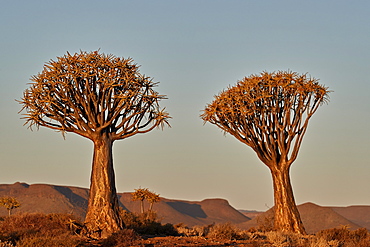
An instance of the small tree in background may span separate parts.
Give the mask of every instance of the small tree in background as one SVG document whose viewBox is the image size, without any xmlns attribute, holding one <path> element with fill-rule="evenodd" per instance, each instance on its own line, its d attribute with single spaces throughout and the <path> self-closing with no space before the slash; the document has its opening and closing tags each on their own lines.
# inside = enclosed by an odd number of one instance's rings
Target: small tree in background
<svg viewBox="0 0 370 247">
<path fill-rule="evenodd" d="M 135 192 L 131 193 L 133 202 L 134 201 L 140 201 L 141 205 L 141 213 L 143 213 L 145 212 L 144 207 L 144 200 L 147 200 L 149 203 L 149 207 L 148 211 L 152 211 L 152 210 L 154 203 L 159 202 L 160 200 L 159 194 L 155 194 L 157 193 L 151 191 L 147 188 L 138 188 L 140 189 L 135 189 Z"/>
<path fill-rule="evenodd" d="M 4 207 L 8 210 L 8 214 L 10 217 L 12 209 L 14 209 L 20 207 L 21 205 L 16 198 L 12 197 L 1 197 L 0 200 L 0 206 Z"/>
<path fill-rule="evenodd" d="M 320 85 L 316 79 L 307 77 L 307 74 L 300 75 L 294 72 L 279 71 L 272 73 L 264 72 L 259 75 L 253 75 L 246 77 L 235 85 L 217 95 L 212 103 L 208 104 L 201 116 L 204 121 L 214 124 L 253 149 L 261 161 L 270 169 L 273 181 L 275 209 L 274 224 L 274 229 L 289 232 L 306 233 L 295 203 L 289 173 L 291 165 L 296 158 L 308 125 L 309 120 L 321 104 L 328 101 L 328 91 L 326 87 Z"/>
<path fill-rule="evenodd" d="M 147 198 L 146 198 L 150 205 L 149 207 L 149 211 L 152 211 L 154 203 L 156 203 L 160 201 L 160 199 L 159 194 L 154 193 L 156 192 L 148 191 L 147 196 Z"/>
<path fill-rule="evenodd" d="M 69 54 L 51 61 L 45 65 L 42 72 L 31 78 L 33 82 L 30 88 L 24 91 L 24 95 L 20 102 L 26 112 L 24 119 L 29 126 L 43 126 L 63 133 L 72 132 L 89 139 L 94 143 L 94 149 L 88 207 L 85 222 L 90 233 L 96 237 L 105 237 L 123 228 L 124 224 L 120 217 L 118 199 L 116 193 L 112 153 L 113 141 L 127 138 L 140 133 L 146 133 L 157 127 L 163 127 L 168 124 L 169 114 L 159 107 L 159 101 L 166 98 L 152 89 L 159 83 L 153 83 L 152 79 L 139 73 L 139 68 L 131 58 L 127 59 L 117 57 L 110 55 L 101 54 L 97 51 L 88 53 L 82 51 L 73 55 Z"/>
<path fill-rule="evenodd" d="M 132 200 L 135 201 L 140 201 L 141 209 L 141 213 L 144 213 L 144 200 L 146 199 L 147 193 L 149 190 L 146 188 L 138 188 L 140 189 L 135 189 L 135 192 L 131 193 L 132 197 Z"/>
</svg>

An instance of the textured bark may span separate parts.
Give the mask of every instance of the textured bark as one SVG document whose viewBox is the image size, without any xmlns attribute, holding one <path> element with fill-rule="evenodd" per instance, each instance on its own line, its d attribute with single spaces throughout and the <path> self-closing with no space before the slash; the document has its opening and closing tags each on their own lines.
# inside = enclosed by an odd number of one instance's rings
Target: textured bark
<svg viewBox="0 0 370 247">
<path fill-rule="evenodd" d="M 97 137 L 94 143 L 94 152 L 92 168 L 88 207 L 85 221 L 89 234 L 93 237 L 99 238 L 101 237 L 105 237 L 124 228 L 124 224 L 119 215 L 119 205 L 115 185 L 115 176 L 113 167 L 112 150 L 113 142 L 107 133 Z"/>
<path fill-rule="evenodd" d="M 290 180 L 289 171 L 289 167 L 286 167 L 278 169 L 271 169 L 272 176 L 273 180 L 274 192 L 274 200 L 275 204 L 274 208 L 275 212 L 274 221 L 274 226 L 275 230 L 286 232 L 293 232 L 302 234 L 306 234 L 303 224 L 301 220 L 299 212 L 296 205 L 291 184 Z"/>
</svg>

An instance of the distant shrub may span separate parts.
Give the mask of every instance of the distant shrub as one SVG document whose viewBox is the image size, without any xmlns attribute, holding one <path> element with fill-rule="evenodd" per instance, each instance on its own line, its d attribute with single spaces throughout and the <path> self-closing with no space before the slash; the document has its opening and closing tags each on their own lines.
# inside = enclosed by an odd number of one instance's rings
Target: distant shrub
<svg viewBox="0 0 370 247">
<path fill-rule="evenodd" d="M 241 232 L 240 230 L 233 225 L 229 223 L 225 223 L 223 224 L 217 224 L 211 227 L 208 234 L 207 233 L 207 237 L 218 239 L 229 240 L 236 239 L 240 238 L 239 232 Z"/>
<path fill-rule="evenodd" d="M 139 214 L 128 212 L 122 209 L 121 216 L 125 224 L 128 229 L 132 229 L 136 232 L 141 235 L 158 235 L 173 236 L 177 236 L 178 233 L 172 224 L 161 224 L 160 220 L 158 220 L 156 213 L 152 211 L 147 212 Z"/>
<path fill-rule="evenodd" d="M 131 246 L 135 244 L 135 242 L 141 240 L 141 237 L 132 229 L 124 229 L 120 231 L 115 233 L 114 233 L 106 239 L 101 242 L 101 245 L 107 247 L 120 247 Z"/>
<path fill-rule="evenodd" d="M 209 225 L 199 226 L 195 226 L 193 227 L 191 233 L 192 231 L 193 236 L 205 237 L 209 236 L 209 234 L 211 230 L 214 226 L 216 224 L 211 224 Z"/>
<path fill-rule="evenodd" d="M 193 233 L 193 229 L 188 227 L 188 226 L 183 223 L 177 223 L 179 224 L 175 224 L 174 227 L 178 233 L 179 234 L 182 236 L 188 236 L 186 237 L 195 236 Z"/>
</svg>

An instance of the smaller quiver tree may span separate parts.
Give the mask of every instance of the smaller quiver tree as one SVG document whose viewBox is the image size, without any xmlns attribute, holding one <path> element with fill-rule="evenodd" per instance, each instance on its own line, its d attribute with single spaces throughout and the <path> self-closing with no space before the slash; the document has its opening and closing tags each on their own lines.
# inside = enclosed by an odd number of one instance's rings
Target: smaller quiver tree
<svg viewBox="0 0 370 247">
<path fill-rule="evenodd" d="M 20 207 L 21 205 L 17 199 L 13 197 L 1 197 L 0 200 L 0 206 L 4 207 L 8 210 L 8 214 L 9 216 L 11 215 L 11 211 L 16 208 Z"/>
<path fill-rule="evenodd" d="M 264 72 L 258 75 L 253 75 L 246 77 L 235 85 L 217 95 L 212 103 L 208 104 L 201 116 L 204 121 L 214 124 L 254 150 L 261 161 L 269 168 L 272 175 L 274 191 L 274 228 L 280 231 L 301 233 L 305 232 L 294 198 L 289 173 L 291 165 L 296 158 L 310 119 L 321 104 L 328 101 L 328 89 L 319 84 L 317 79 L 309 77 L 305 74 L 301 75 L 295 72 L 278 71 L 272 73 Z"/>
</svg>

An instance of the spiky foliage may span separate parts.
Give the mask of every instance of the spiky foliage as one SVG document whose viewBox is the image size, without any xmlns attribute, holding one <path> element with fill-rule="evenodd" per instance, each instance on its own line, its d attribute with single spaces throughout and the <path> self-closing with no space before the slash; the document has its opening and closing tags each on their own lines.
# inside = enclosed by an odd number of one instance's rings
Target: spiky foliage
<svg viewBox="0 0 370 247">
<path fill-rule="evenodd" d="M 72 55 L 68 53 L 62 57 L 58 57 L 56 61 L 52 60 L 44 66 L 43 72 L 30 78 L 33 82 L 30 88 L 25 91 L 21 103 L 26 113 L 24 118 L 29 126 L 44 126 L 58 131 L 75 133 L 91 139 L 98 133 L 105 132 L 109 133 L 113 140 L 123 139 L 139 133 L 145 133 L 158 126 L 168 124 L 169 114 L 159 107 L 159 100 L 165 99 L 165 95 L 160 95 L 153 89 L 157 84 L 150 78 L 139 73 L 139 66 L 133 63 L 131 58 L 125 59 L 96 52 L 82 52 Z"/>
<path fill-rule="evenodd" d="M 288 72 L 280 71 L 272 73 L 264 72 L 259 75 L 252 75 L 243 79 L 234 86 L 229 88 L 216 96 L 214 101 L 208 105 L 201 116 L 204 121 L 214 124 L 223 130 L 249 146 L 255 151 L 260 159 L 268 166 L 274 165 L 282 159 L 290 163 L 296 159 L 302 140 L 307 128 L 309 120 L 321 104 L 328 101 L 328 92 L 327 88 L 319 84 L 317 79 L 309 77 L 305 74 L 300 75 L 295 72 Z"/>
<path fill-rule="evenodd" d="M 20 202 L 14 197 L 1 197 L 0 200 L 0 206 L 4 207 L 8 210 L 8 214 L 10 217 L 11 213 L 11 209 L 12 210 L 21 206 Z"/>
</svg>

